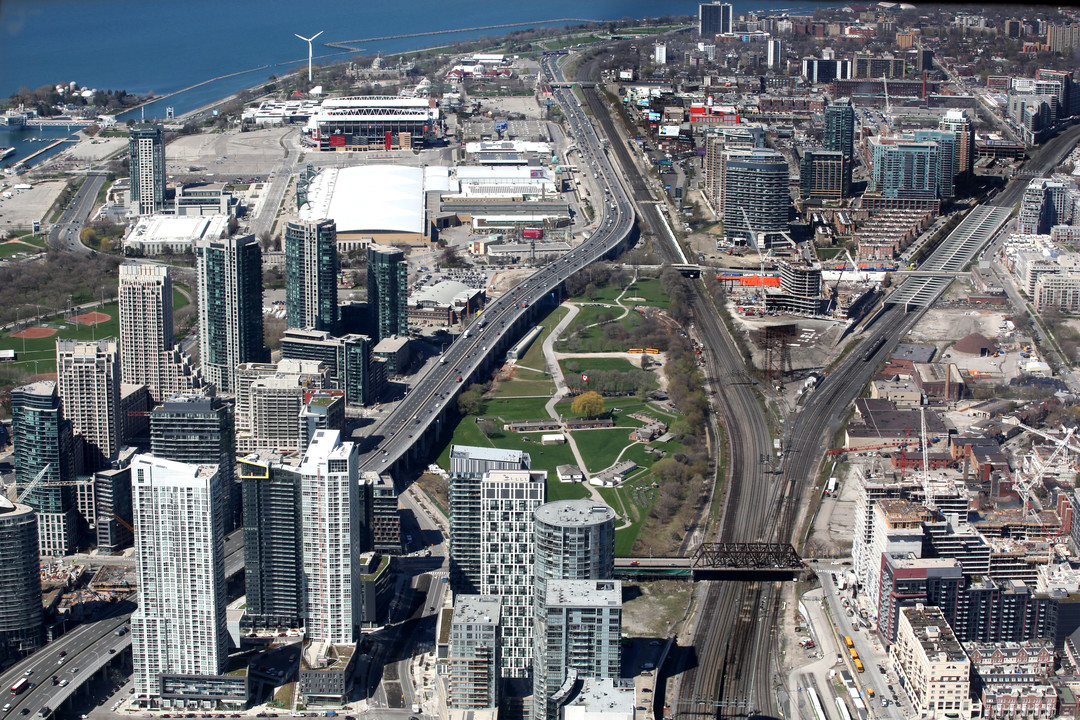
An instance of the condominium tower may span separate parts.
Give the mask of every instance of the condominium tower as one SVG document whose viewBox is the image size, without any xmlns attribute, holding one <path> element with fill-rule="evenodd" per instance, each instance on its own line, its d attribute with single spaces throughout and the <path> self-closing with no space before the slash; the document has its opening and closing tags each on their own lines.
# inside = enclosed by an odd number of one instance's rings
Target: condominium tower
<svg viewBox="0 0 1080 720">
<path fill-rule="evenodd" d="M 247 621 L 255 627 L 298 627 L 302 624 L 303 608 L 301 504 L 301 480 L 298 470 L 299 458 L 266 451 L 250 454 L 239 459 L 239 470 L 243 491 L 245 581 Z"/>
<path fill-rule="evenodd" d="M 487 472 L 494 470 L 528 470 L 531 466 L 531 457 L 523 451 L 458 445 L 452 445 L 450 451 L 449 486 L 448 493 L 450 532 L 450 585 L 455 595 L 475 594 L 479 592 L 481 572 L 480 548 L 482 535 L 480 517 L 481 495 L 481 480 Z"/>
<path fill-rule="evenodd" d="M 84 439 L 84 471 L 94 471 L 108 467 L 119 451 L 121 442 L 122 420 L 120 413 L 121 374 L 118 343 L 114 340 L 87 342 L 60 340 L 56 344 L 58 388 L 63 408 L 64 417 L 72 422 L 73 431 Z"/>
<path fill-rule="evenodd" d="M 74 486 L 76 470 L 72 424 L 62 414 L 62 405 L 55 382 L 41 381 L 17 388 L 11 392 L 15 474 L 17 491 L 21 494 L 42 470 L 47 468 L 40 482 L 23 500 L 38 513 L 36 525 L 41 554 L 59 556 L 70 554 L 76 546 L 77 512 L 76 490 Z"/>
<path fill-rule="evenodd" d="M 502 603 L 503 635 L 500 674 L 503 679 L 528 679 L 532 672 L 533 641 L 535 532 L 535 510 L 544 503 L 546 492 L 546 471 L 506 470 L 487 472 L 481 480 L 480 494 L 480 594 L 500 597 Z"/>
<path fill-rule="evenodd" d="M 163 209 L 166 177 L 164 131 L 162 125 L 135 125 L 129 132 L 130 196 L 130 206 L 137 215 L 147 215 L 159 212 Z"/>
<path fill-rule="evenodd" d="M 195 243 L 199 292 L 199 321 L 201 361 L 206 379 L 215 386 L 219 393 L 233 394 L 236 366 L 242 363 L 265 361 L 267 352 L 263 342 L 262 285 L 261 250 L 253 235 L 227 238 L 202 238 Z"/>
<path fill-rule="evenodd" d="M 374 244 L 367 247 L 367 281 L 368 303 L 372 317 L 370 331 L 375 342 L 391 336 L 406 336 L 408 332 L 407 303 L 407 264 L 403 251 L 387 246 Z"/>
<path fill-rule="evenodd" d="M 123 383 L 147 385 L 154 402 L 160 402 L 169 389 L 164 381 L 169 375 L 164 366 L 168 359 L 166 353 L 173 345 L 173 322 L 172 285 L 168 265 L 124 264 L 119 267 L 119 308 L 121 379 Z"/>
<path fill-rule="evenodd" d="M 535 545 L 534 585 L 535 601 L 534 628 L 533 718 L 553 720 L 557 715 L 557 705 L 550 702 L 551 697 L 562 684 L 567 667 L 564 661 L 553 662 L 553 658 L 564 658 L 571 652 L 582 652 L 580 648 L 559 648 L 555 636 L 547 636 L 550 609 L 546 606 L 549 588 L 563 581 L 611 580 L 614 572 L 615 513 L 609 506 L 588 499 L 549 502 L 538 508 L 535 517 Z M 613 677 L 588 674 L 592 664 L 577 662 L 578 668 L 589 677 Z M 604 585 L 601 596 L 609 592 Z"/>
<path fill-rule="evenodd" d="M 298 468 L 301 479 L 301 524 L 303 528 L 302 556 L 305 628 L 306 639 L 316 643 L 338 645 L 353 643 L 359 615 L 356 606 L 359 600 L 356 584 L 359 561 L 359 491 L 358 450 L 352 442 L 342 442 L 339 431 L 317 431 Z"/>
<path fill-rule="evenodd" d="M 533 720 L 558 720 L 559 706 L 565 699 L 554 695 L 565 682 L 570 671 L 574 671 L 578 678 L 606 679 L 620 677 L 622 592 L 621 581 L 609 580 L 551 580 L 546 588 L 542 612 L 538 617 L 536 632 L 534 703 Z"/>
<path fill-rule="evenodd" d="M 699 3 L 699 33 L 702 39 L 713 39 L 717 34 L 733 32 L 733 5 L 726 3 L 712 3 Z"/>
<path fill-rule="evenodd" d="M 311 328 L 317 330 L 333 331 L 337 324 L 337 279 L 339 264 L 336 243 L 336 226 L 333 220 L 324 219 L 315 221 L 291 221 L 286 224 L 284 236 L 286 286 L 286 320 L 288 328 Z"/>
<path fill-rule="evenodd" d="M 0 663 L 21 658 L 36 651 L 43 643 L 43 613 L 37 520 L 35 511 L 28 505 L 14 503 L 0 495 Z"/>
<path fill-rule="evenodd" d="M 724 202 L 723 207 L 725 233 L 730 237 L 744 238 L 751 247 L 770 248 L 778 234 L 788 232 L 790 207 L 789 172 L 787 161 L 782 154 L 775 150 L 756 149 L 747 151 L 725 152 Z"/>
<path fill-rule="evenodd" d="M 219 466 L 221 495 L 218 501 L 221 505 L 225 533 L 237 527 L 240 510 L 240 489 L 235 480 L 235 439 L 233 409 L 231 404 L 222 398 L 203 395 L 178 395 L 170 398 L 151 412 L 150 419 L 151 452 L 155 457 L 193 464 L 215 464 Z"/>
<path fill-rule="evenodd" d="M 218 502 L 220 477 L 217 465 L 195 465 L 157 458 L 152 455 L 137 455 L 131 465 L 139 607 L 131 617 L 135 699 L 142 704 L 155 703 L 162 698 L 162 686 L 167 676 L 218 676 L 226 669 L 228 644 L 224 568 L 224 540 L 222 509 Z"/>
</svg>

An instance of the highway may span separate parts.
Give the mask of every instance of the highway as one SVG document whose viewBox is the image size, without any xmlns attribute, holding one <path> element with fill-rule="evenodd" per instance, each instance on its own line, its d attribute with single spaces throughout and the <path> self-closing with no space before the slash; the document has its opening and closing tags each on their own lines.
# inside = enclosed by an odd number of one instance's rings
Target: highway
<svg viewBox="0 0 1080 720">
<path fill-rule="evenodd" d="M 629 198 L 618 181 L 618 176 L 608 159 L 601 142 L 569 88 L 554 89 L 553 95 L 567 119 L 566 133 L 575 140 L 582 157 L 582 165 L 588 165 L 608 191 L 606 201 L 597 201 L 598 222 L 590 237 L 569 253 L 526 279 L 511 290 L 489 303 L 477 320 L 445 350 L 440 360 L 410 390 L 391 412 L 374 425 L 366 435 L 377 445 L 367 448 L 361 459 L 361 469 L 387 471 L 402 458 L 425 432 L 441 423 L 446 407 L 470 381 L 505 340 L 516 338 L 514 326 L 570 276 L 613 251 L 633 232 L 635 217 Z"/>
<path fill-rule="evenodd" d="M 121 600 L 114 605 L 102 619 L 81 625 L 36 653 L 16 664 L 2 675 L 3 688 L 10 688 L 17 678 L 26 676 L 36 687 L 16 696 L 6 695 L 5 700 L 13 705 L 4 718 L 36 717 L 43 707 L 55 709 L 84 684 L 107 662 L 123 651 L 131 642 L 130 632 L 117 636 L 114 631 L 119 627 L 127 625 L 135 606 L 131 600 Z M 68 681 L 63 687 L 58 684 L 64 680 Z M 56 675 L 57 685 L 51 680 Z"/>
<path fill-rule="evenodd" d="M 63 211 L 58 221 L 49 232 L 49 243 L 64 249 L 83 254 L 89 254 L 91 250 L 80 242 L 79 235 L 84 223 L 89 217 L 94 207 L 99 192 L 106 181 L 106 173 L 98 171 L 89 173 L 79 189 Z"/>
</svg>

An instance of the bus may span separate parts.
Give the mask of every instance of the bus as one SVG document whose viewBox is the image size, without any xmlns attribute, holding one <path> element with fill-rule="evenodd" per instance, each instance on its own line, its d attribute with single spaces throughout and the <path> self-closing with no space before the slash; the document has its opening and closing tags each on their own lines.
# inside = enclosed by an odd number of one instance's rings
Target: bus
<svg viewBox="0 0 1080 720">
<path fill-rule="evenodd" d="M 849 648 L 849 652 L 852 659 L 857 661 L 859 657 L 857 651 L 853 648 Z"/>
<path fill-rule="evenodd" d="M 854 662 L 856 669 L 858 673 L 864 673 L 864 667 L 860 659 L 854 657 Z"/>
<path fill-rule="evenodd" d="M 846 645 L 849 649 L 854 647 L 852 638 L 849 636 L 845 636 L 844 640 Z"/>
<path fill-rule="evenodd" d="M 26 690 L 29 684 L 29 681 L 27 677 L 22 677 L 15 682 L 10 689 L 10 695 L 17 695 Z"/>
</svg>

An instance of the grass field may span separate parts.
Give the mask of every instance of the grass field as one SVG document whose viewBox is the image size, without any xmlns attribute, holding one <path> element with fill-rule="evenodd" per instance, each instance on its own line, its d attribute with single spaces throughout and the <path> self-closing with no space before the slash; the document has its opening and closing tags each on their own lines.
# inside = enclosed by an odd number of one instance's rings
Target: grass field
<svg viewBox="0 0 1080 720">
<path fill-rule="evenodd" d="M 561 358 L 560 364 L 563 369 L 564 374 L 583 373 L 587 374 L 605 371 L 612 371 L 625 372 L 640 369 L 628 360 L 624 358 L 590 357 Z M 579 370 L 568 370 L 567 366 L 575 363 Z"/>
<path fill-rule="evenodd" d="M 555 326 L 563 319 L 569 310 L 565 307 L 559 306 L 552 311 L 538 323 L 544 328 L 526 352 L 524 356 L 517 361 L 517 365 L 542 370 L 546 366 L 542 348 L 543 343 L 550 335 Z"/>
<path fill-rule="evenodd" d="M 27 245 L 20 242 L 6 242 L 0 245 L 0 259 L 5 259 L 24 254 L 28 256 L 42 252 L 42 249 L 33 245 Z"/>
<path fill-rule="evenodd" d="M 631 441 L 628 438 L 630 431 L 625 429 L 596 429 L 594 430 L 578 430 L 571 433 L 577 444 L 579 451 L 587 466 L 584 470 L 590 475 L 595 474 L 613 465 L 616 459 Z"/>
<path fill-rule="evenodd" d="M 89 340 L 119 337 L 118 306 L 115 302 L 98 309 L 111 316 L 111 320 L 92 326 L 52 318 L 41 326 L 57 329 L 57 333 L 51 337 L 36 339 L 13 338 L 9 332 L 0 337 L 0 349 L 12 349 L 17 352 L 18 360 L 13 363 L 6 363 L 8 367 L 14 366 L 35 374 L 56 373 L 56 340 L 64 339 L 90 341 Z"/>
<path fill-rule="evenodd" d="M 623 295 L 623 303 L 628 306 L 637 305 L 650 305 L 665 308 L 669 305 L 669 296 L 663 289 L 661 282 L 658 278 L 640 278 L 628 286 L 624 295 L 622 286 L 610 286 L 597 289 L 590 297 L 579 296 L 572 299 L 577 302 L 600 302 L 614 304 L 619 295 Z M 644 298 L 644 300 L 629 301 L 625 298 L 634 297 Z"/>
<path fill-rule="evenodd" d="M 619 317 L 625 310 L 617 306 L 608 307 L 586 306 L 581 308 L 578 314 L 562 334 L 561 338 L 555 343 L 555 350 L 562 352 L 570 352 L 567 339 L 573 335 L 579 344 L 572 352 L 626 351 L 629 347 L 626 342 L 609 340 L 604 333 L 605 325 L 595 325 L 603 320 L 612 320 Z M 615 321 L 628 330 L 642 324 L 642 318 L 638 313 L 631 311 L 624 317 Z"/>
<path fill-rule="evenodd" d="M 549 417 L 544 407 L 551 396 L 544 397 L 507 398 L 503 397 L 485 400 L 485 416 L 491 417 L 496 416 L 507 422 L 524 420 L 543 419 Z"/>
<path fill-rule="evenodd" d="M 543 374 L 519 369 L 515 370 L 513 378 L 500 382 L 493 395 L 497 398 L 533 396 L 541 396 L 550 397 L 555 391 L 555 383 Z"/>
</svg>

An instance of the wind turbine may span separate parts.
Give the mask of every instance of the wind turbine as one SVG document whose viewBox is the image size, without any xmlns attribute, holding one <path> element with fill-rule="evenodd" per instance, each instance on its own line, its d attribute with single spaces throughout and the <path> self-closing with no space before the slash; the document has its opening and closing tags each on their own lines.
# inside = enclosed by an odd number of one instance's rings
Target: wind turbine
<svg viewBox="0 0 1080 720">
<path fill-rule="evenodd" d="M 321 35 L 325 31 L 321 31 L 310 38 L 306 38 L 295 33 L 296 37 L 307 42 L 309 47 L 308 65 L 309 75 L 309 82 L 312 82 L 312 41 Z"/>
</svg>

